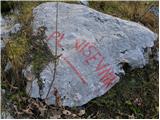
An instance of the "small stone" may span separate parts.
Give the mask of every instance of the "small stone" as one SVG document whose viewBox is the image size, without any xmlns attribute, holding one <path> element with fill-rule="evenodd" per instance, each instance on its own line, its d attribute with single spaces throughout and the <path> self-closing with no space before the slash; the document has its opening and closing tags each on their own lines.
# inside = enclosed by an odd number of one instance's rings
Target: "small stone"
<svg viewBox="0 0 160 120">
<path fill-rule="evenodd" d="M 80 0 L 80 3 L 83 5 L 88 6 L 89 4 L 87 0 Z"/>
<path fill-rule="evenodd" d="M 11 62 L 8 62 L 6 66 L 5 65 L 5 70 L 3 71 L 7 72 L 10 68 L 11 70 L 12 66 Z"/>
<path fill-rule="evenodd" d="M 149 11 L 154 14 L 154 15 L 158 17 L 159 15 L 159 8 L 155 6 L 154 6 L 152 7 L 151 7 Z"/>
<path fill-rule="evenodd" d="M 72 114 L 72 117 L 76 117 L 77 115 L 76 114 Z"/>
<path fill-rule="evenodd" d="M 156 60 L 159 61 L 159 52 L 157 52 Z"/>
<path fill-rule="evenodd" d="M 32 72 L 32 65 L 30 65 L 26 68 L 27 69 L 22 71 L 25 77 L 28 81 L 33 81 L 35 78 L 34 74 Z"/>
<path fill-rule="evenodd" d="M 2 111 L 1 114 L 1 118 L 4 119 L 14 119 L 12 115 L 11 117 L 11 114 L 7 111 Z"/>
<path fill-rule="evenodd" d="M 60 119 L 61 117 L 61 115 L 53 115 L 55 116 L 51 116 L 50 119 Z"/>
<path fill-rule="evenodd" d="M 5 89 L 1 89 L 2 96 L 3 95 L 6 93 Z"/>
<path fill-rule="evenodd" d="M 137 98 L 134 100 L 134 104 L 138 106 L 141 106 L 142 104 L 142 99 L 141 98 Z"/>
<path fill-rule="evenodd" d="M 77 114 L 80 116 L 84 115 L 85 114 L 85 110 L 79 110 L 81 111 Z"/>
<path fill-rule="evenodd" d="M 71 112 L 67 110 L 63 110 L 63 112 L 61 112 L 65 115 L 71 115 Z"/>
</svg>

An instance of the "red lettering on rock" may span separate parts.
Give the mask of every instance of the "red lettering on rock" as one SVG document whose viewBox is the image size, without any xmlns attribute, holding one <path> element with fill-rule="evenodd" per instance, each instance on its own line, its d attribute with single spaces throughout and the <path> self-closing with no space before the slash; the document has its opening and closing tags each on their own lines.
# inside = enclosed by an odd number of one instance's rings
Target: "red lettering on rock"
<svg viewBox="0 0 160 120">
<path fill-rule="evenodd" d="M 54 32 L 47 38 L 47 42 L 49 40 L 53 37 L 55 37 L 56 33 L 57 33 L 57 37 L 61 36 L 60 35 L 60 33 L 58 32 Z"/>
<path fill-rule="evenodd" d="M 84 84 L 87 84 L 86 80 L 85 80 L 81 74 L 76 68 L 67 58 L 63 57 L 62 56 L 63 59 L 68 65 L 77 75 Z"/>
<path fill-rule="evenodd" d="M 109 69 L 106 69 L 102 71 L 99 73 L 98 72 L 98 76 L 100 76 L 104 74 L 109 72 L 111 69 L 112 68 L 107 68 Z"/>
<path fill-rule="evenodd" d="M 107 64 L 105 64 L 105 62 L 104 58 L 97 48 L 96 48 L 94 44 L 91 43 L 86 41 L 87 40 L 82 41 L 78 39 L 77 39 L 74 46 L 76 50 L 79 53 L 84 56 L 84 62 L 85 64 L 89 64 L 92 61 L 96 61 L 97 64 L 95 70 L 100 78 L 100 81 L 107 87 L 112 84 L 115 79 L 117 76 L 112 72 L 112 68 L 107 66 L 110 66 Z M 58 48 L 62 48 L 61 42 L 64 38 L 64 34 L 63 34 L 59 32 L 53 32 L 47 39 L 47 41 L 51 40 L 52 36 L 55 40 L 55 44 L 56 44 Z M 87 84 L 86 80 L 84 78 L 81 73 L 77 69 L 67 58 L 62 56 L 62 58 L 64 61 L 74 72 L 80 79 L 84 84 Z M 49 48 L 54 47 L 53 44 L 49 44 Z M 57 39 L 55 39 L 56 37 L 57 35 Z"/>
<path fill-rule="evenodd" d="M 87 41 L 82 41 L 84 42 L 80 43 L 81 41 L 78 39 L 77 38 L 75 45 L 76 50 L 79 51 L 80 51 L 80 50 L 84 45 L 86 42 Z"/>
<path fill-rule="evenodd" d="M 47 41 L 51 40 L 52 37 L 56 38 L 56 34 L 57 36 L 57 41 L 55 38 L 55 42 L 57 46 L 57 47 L 62 48 L 62 45 L 60 43 L 63 39 L 64 38 L 64 34 L 62 34 L 58 32 L 53 32 L 47 39 Z"/>
<path fill-rule="evenodd" d="M 107 78 L 108 74 L 110 72 L 111 68 L 108 69 L 107 70 L 104 70 L 102 72 L 98 73 L 98 76 L 102 76 L 100 80 L 103 81 Z M 102 75 L 103 75 L 103 76 Z"/>
<path fill-rule="evenodd" d="M 101 54 L 100 54 L 95 46 L 89 46 L 88 50 L 89 50 L 91 54 L 91 50 L 93 53 L 93 50 L 96 50 L 96 54 L 91 55 L 87 57 L 86 58 L 84 61 L 84 63 L 89 64 L 89 61 L 94 60 L 95 60 L 99 57 L 97 56 L 101 56 Z"/>
<path fill-rule="evenodd" d="M 97 50 L 95 46 L 91 45 L 90 45 L 87 50 L 88 50 L 89 54 L 88 55 L 84 54 L 85 52 L 87 51 L 83 51 L 83 54 L 84 55 L 85 55 L 86 58 L 85 59 L 89 57 L 93 54 L 93 51 L 94 49 Z"/>
<path fill-rule="evenodd" d="M 112 84 L 113 81 L 116 77 L 114 73 L 111 73 L 110 76 L 112 76 L 108 78 L 104 81 L 103 82 L 106 87 L 107 87 L 111 84 Z"/>
<path fill-rule="evenodd" d="M 101 70 L 107 67 L 108 65 L 104 63 L 104 57 L 102 56 L 100 56 L 101 58 L 100 62 L 98 63 L 96 68 L 96 72 Z"/>
<path fill-rule="evenodd" d="M 81 53 L 89 44 L 89 42 L 88 42 L 85 44 L 84 45 L 79 51 Z"/>
<path fill-rule="evenodd" d="M 83 56 L 88 57 L 91 55 L 91 50 L 90 50 L 86 49 L 88 50 L 84 50 L 82 54 Z"/>
<path fill-rule="evenodd" d="M 59 39 L 57 39 L 56 43 L 57 47 L 62 48 L 62 45 L 60 43 L 63 39 L 64 38 L 64 34 L 62 34 Z"/>
</svg>

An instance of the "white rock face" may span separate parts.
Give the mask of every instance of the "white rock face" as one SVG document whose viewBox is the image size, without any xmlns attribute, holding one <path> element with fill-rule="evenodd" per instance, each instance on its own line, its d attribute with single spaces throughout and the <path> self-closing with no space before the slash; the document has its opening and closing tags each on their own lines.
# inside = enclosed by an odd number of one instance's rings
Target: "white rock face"
<svg viewBox="0 0 160 120">
<path fill-rule="evenodd" d="M 7 43 L 9 39 L 7 39 L 11 37 L 11 34 L 17 33 L 21 28 L 21 27 L 20 23 L 16 23 L 16 22 L 15 18 L 10 16 L 6 16 L 4 17 L 0 16 L 1 26 L 1 34 L 0 32 L 1 36 L 1 46 L 0 44 L 1 48 L 4 48 L 6 43 Z"/>
<path fill-rule="evenodd" d="M 89 5 L 88 0 L 80 0 L 80 3 L 83 5 L 88 6 Z"/>
<path fill-rule="evenodd" d="M 148 47 L 152 47 L 154 45 L 154 41 L 157 39 L 157 35 L 151 31 L 147 28 L 137 23 L 120 19 L 109 15 L 98 12 L 86 6 L 62 3 L 59 3 L 58 8 L 58 34 L 57 32 L 58 39 L 55 43 L 56 29 L 56 3 L 52 2 L 48 2 L 40 5 L 33 10 L 34 19 L 33 22 L 33 30 L 36 31 L 39 27 L 43 26 L 47 28 L 45 32 L 46 36 L 48 36 L 46 39 L 48 46 L 54 55 L 55 44 L 57 43 L 58 51 L 58 55 L 62 54 L 59 59 L 57 68 L 56 77 L 51 90 L 47 98 L 46 102 L 49 104 L 55 104 L 55 100 L 54 91 L 56 87 L 58 93 L 61 97 L 63 105 L 66 106 L 80 106 L 86 103 L 92 99 L 96 97 L 100 96 L 104 94 L 114 85 L 120 80 L 118 74 L 124 73 L 121 64 L 125 62 L 132 66 L 133 68 L 138 67 L 143 67 L 147 62 L 144 56 L 144 49 Z M 54 63 L 49 63 L 40 75 L 42 80 L 43 86 L 40 97 L 43 99 L 45 99 L 53 78 L 53 73 Z M 35 91 L 38 87 L 36 82 L 32 82 L 31 97 L 37 97 L 37 92 Z"/>
</svg>

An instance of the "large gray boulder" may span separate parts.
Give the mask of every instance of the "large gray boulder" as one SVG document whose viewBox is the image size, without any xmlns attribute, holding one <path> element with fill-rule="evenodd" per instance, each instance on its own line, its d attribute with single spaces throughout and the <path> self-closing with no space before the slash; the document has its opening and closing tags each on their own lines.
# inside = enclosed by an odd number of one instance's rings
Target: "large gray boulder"
<svg viewBox="0 0 160 120">
<path fill-rule="evenodd" d="M 153 46 L 154 42 L 158 36 L 147 28 L 137 23 L 129 21 L 123 20 L 119 18 L 98 12 L 86 6 L 81 5 L 62 3 L 58 3 L 58 32 L 57 34 L 58 38 L 57 43 L 58 51 L 58 55 L 62 54 L 59 59 L 57 67 L 56 78 L 53 83 L 51 90 L 46 100 L 47 104 L 55 104 L 56 98 L 54 94 L 56 89 L 61 97 L 62 102 L 64 106 L 80 106 L 86 103 L 92 99 L 96 97 L 100 96 L 104 94 L 114 85 L 119 81 L 119 75 L 124 72 L 122 67 L 122 63 L 127 63 L 133 68 L 138 67 L 142 68 L 147 62 L 146 56 L 146 52 L 145 48 L 149 48 Z M 54 54 L 55 47 L 56 23 L 56 2 L 48 2 L 40 5 L 33 10 L 34 19 L 33 22 L 33 29 L 35 33 L 38 29 L 38 28 L 43 26 L 47 28 L 44 34 L 47 36 L 46 41 L 52 53 Z M 43 86 L 40 91 L 37 81 L 37 78 L 34 78 L 33 83 L 29 82 L 27 86 L 30 90 L 26 89 L 30 92 L 30 97 L 39 97 L 45 99 L 53 78 L 54 63 L 49 63 L 40 74 L 42 80 Z"/>
</svg>

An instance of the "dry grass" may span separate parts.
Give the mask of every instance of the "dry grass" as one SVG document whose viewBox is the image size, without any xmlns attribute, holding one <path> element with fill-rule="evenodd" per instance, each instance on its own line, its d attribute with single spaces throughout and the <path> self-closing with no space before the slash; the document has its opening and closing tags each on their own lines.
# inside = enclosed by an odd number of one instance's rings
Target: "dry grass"
<svg viewBox="0 0 160 120">
<path fill-rule="evenodd" d="M 139 2 L 135 1 L 124 1 L 126 2 L 120 1 L 91 1 L 88 3 L 90 3 L 89 5 L 90 7 L 107 14 L 111 14 L 111 15 L 126 19 L 134 21 L 136 21 L 143 15 L 144 15 L 145 12 L 150 5 L 155 4 L 156 4 L 157 6 L 158 2 L 153 2 L 155 1 L 150 2 L 138 1 Z"/>
<path fill-rule="evenodd" d="M 150 29 L 158 34 L 159 31 L 158 30 L 159 23 L 158 22 L 158 18 L 151 13 L 146 13 L 140 22 L 146 26 L 150 28 Z"/>
<path fill-rule="evenodd" d="M 28 49 L 28 45 L 27 41 L 28 43 L 26 36 L 20 36 L 22 37 L 18 36 L 20 37 L 13 39 L 15 38 L 11 38 L 14 40 L 10 40 L 6 46 L 6 54 L 13 65 L 17 67 L 18 70 L 19 66 L 22 66 L 24 61 L 24 55 L 27 53 Z"/>
</svg>

